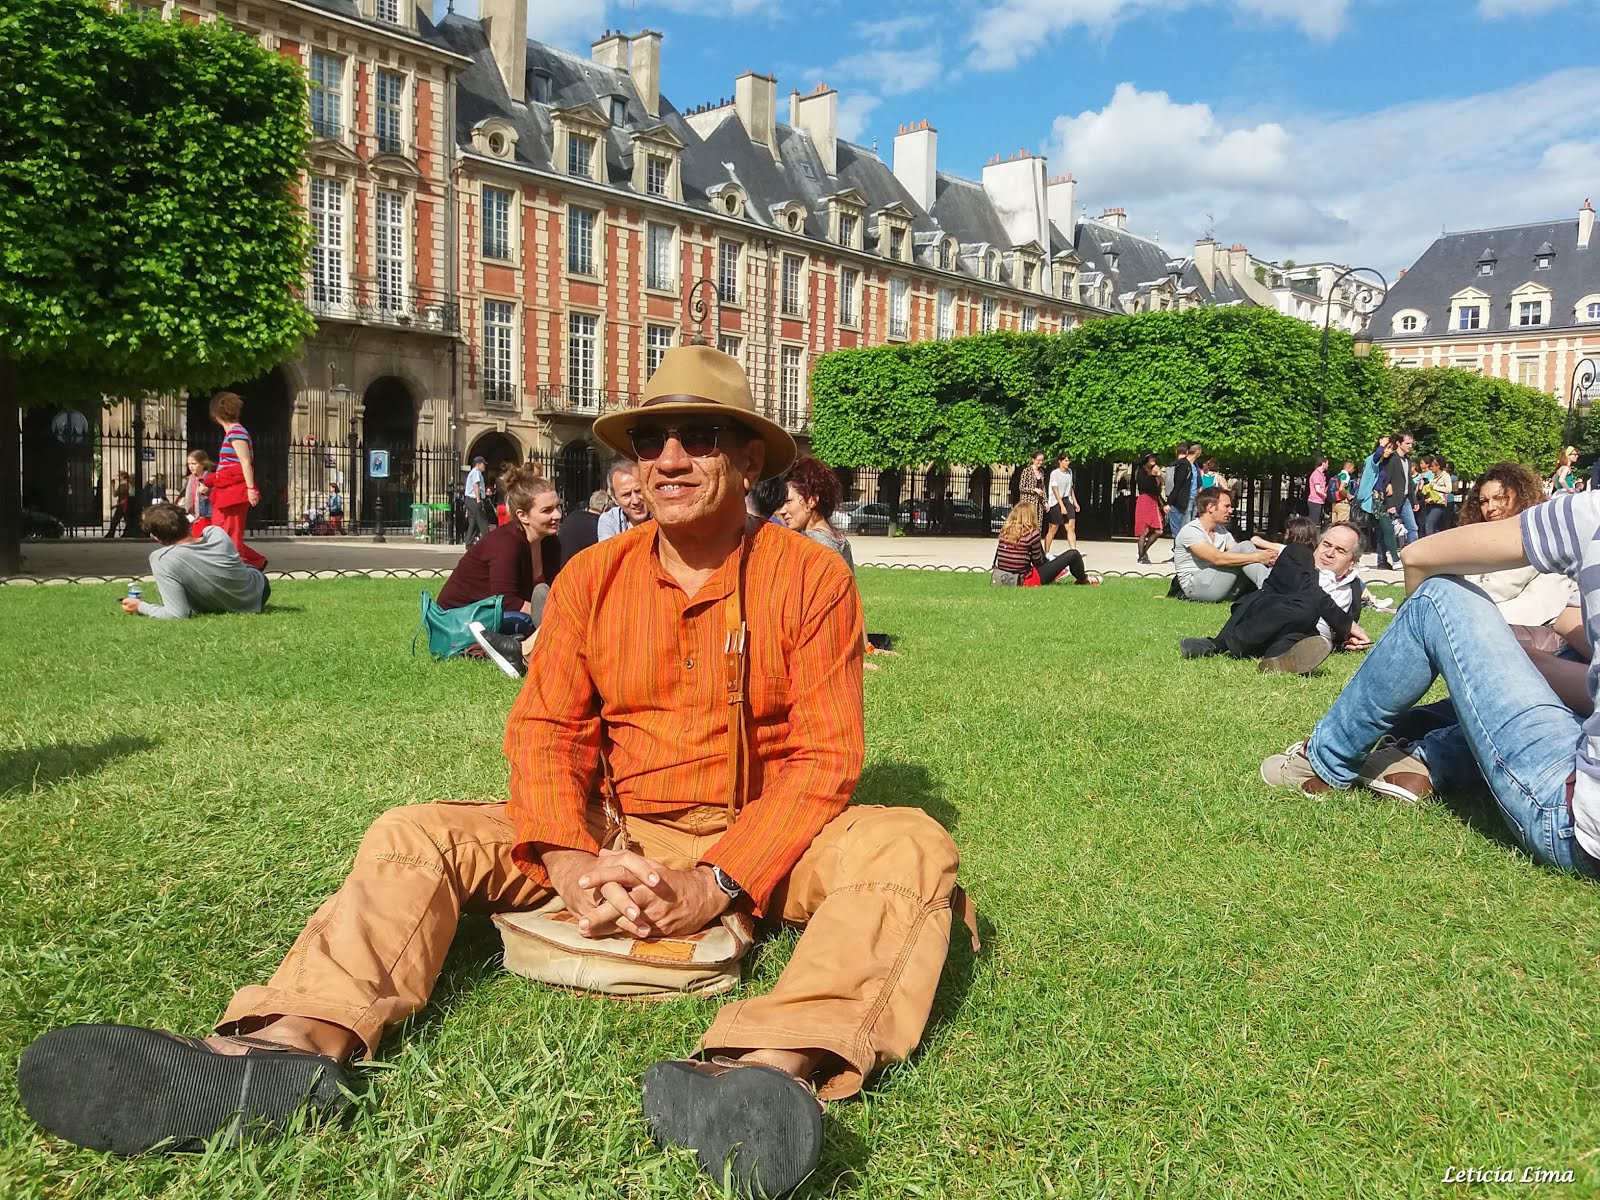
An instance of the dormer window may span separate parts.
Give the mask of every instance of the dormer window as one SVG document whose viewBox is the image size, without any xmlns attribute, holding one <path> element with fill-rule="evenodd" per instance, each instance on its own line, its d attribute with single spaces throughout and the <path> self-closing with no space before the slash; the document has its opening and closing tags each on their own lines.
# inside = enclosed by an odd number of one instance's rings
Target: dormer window
<svg viewBox="0 0 1600 1200">
<path fill-rule="evenodd" d="M 904 261 L 905 230 L 893 227 L 889 232 L 889 258 L 895 261 Z"/>
<path fill-rule="evenodd" d="M 1537 270 L 1545 270 L 1549 269 L 1554 258 L 1550 255 L 1542 255 L 1536 257 L 1535 264 Z"/>
<path fill-rule="evenodd" d="M 858 218 L 855 214 L 841 213 L 838 219 L 838 242 L 841 246 L 854 248 L 857 243 Z"/>
<path fill-rule="evenodd" d="M 668 127 L 663 125 L 635 131 L 631 134 L 632 148 L 631 184 L 637 193 L 674 202 L 682 201 L 680 174 L 683 143 Z M 714 197 L 717 192 L 714 188 L 710 194 Z"/>
<path fill-rule="evenodd" d="M 1550 269 L 1553 263 L 1554 249 L 1547 240 L 1536 249 L 1534 258 L 1535 264 L 1535 269 L 1541 271 Z"/>
<path fill-rule="evenodd" d="M 1107 269 L 1114 271 L 1116 268 L 1119 255 L 1115 250 L 1105 252 L 1105 258 Z"/>
<path fill-rule="evenodd" d="M 553 102 L 554 87 L 552 76 L 542 71 L 535 71 L 529 75 L 529 93 L 530 99 L 537 103 L 548 104 Z"/>
<path fill-rule="evenodd" d="M 939 269 L 947 271 L 951 269 L 952 255 L 951 242 L 947 239 L 940 241 L 938 249 L 938 263 Z"/>
<path fill-rule="evenodd" d="M 612 95 L 609 99 L 609 116 L 612 127 L 623 128 L 627 122 L 627 101 L 624 95 Z"/>
<path fill-rule="evenodd" d="M 1520 301 L 1518 307 L 1518 326 L 1535 326 L 1544 324 L 1542 301 Z"/>
<path fill-rule="evenodd" d="M 1477 272 L 1480 277 L 1492 276 L 1497 259 L 1492 247 L 1484 250 L 1477 261 Z"/>
<path fill-rule="evenodd" d="M 998 271 L 998 256 L 992 252 L 984 255 L 982 269 L 983 279 L 987 282 L 994 282 Z"/>
<path fill-rule="evenodd" d="M 648 155 L 646 167 L 646 193 L 651 196 L 664 197 L 668 196 L 668 185 L 670 169 L 670 161 L 665 157 L 657 155 Z"/>
<path fill-rule="evenodd" d="M 1023 290 L 1032 291 L 1035 285 L 1035 266 L 1031 263 L 1024 263 L 1022 270 L 1022 286 Z"/>
<path fill-rule="evenodd" d="M 592 179 L 592 166 L 595 144 L 594 138 L 578 134 L 571 134 L 568 139 L 567 175 Z"/>
<path fill-rule="evenodd" d="M 1407 315 L 1400 318 L 1399 324 L 1401 330 L 1409 332 L 1414 331 L 1418 328 L 1418 318 L 1413 315 Z"/>
</svg>

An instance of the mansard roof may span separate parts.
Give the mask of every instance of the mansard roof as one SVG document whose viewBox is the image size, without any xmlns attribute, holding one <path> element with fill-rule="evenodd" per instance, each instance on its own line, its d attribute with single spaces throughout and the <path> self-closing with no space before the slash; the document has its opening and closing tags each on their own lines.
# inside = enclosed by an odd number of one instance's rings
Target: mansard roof
<svg viewBox="0 0 1600 1200">
<path fill-rule="evenodd" d="M 1435 240 L 1411 268 L 1390 287 L 1384 301 L 1372 318 L 1375 338 L 1403 336 L 1413 340 L 1417 334 L 1394 335 L 1392 318 L 1403 310 L 1417 310 L 1429 316 L 1428 332 L 1449 330 L 1451 297 L 1467 288 L 1477 288 L 1490 297 L 1483 326 L 1475 334 L 1518 329 L 1517 316 L 1512 307 L 1512 294 L 1529 283 L 1548 289 L 1553 295 L 1543 330 L 1569 328 L 1584 323 L 1574 309 L 1581 299 L 1600 292 L 1600 230 L 1593 234 L 1587 248 L 1577 246 L 1577 218 L 1443 235 Z M 1541 254 L 1552 255 L 1549 268 L 1537 270 L 1535 260 Z M 1478 265 L 1493 262 L 1493 273 L 1482 276 Z"/>
</svg>

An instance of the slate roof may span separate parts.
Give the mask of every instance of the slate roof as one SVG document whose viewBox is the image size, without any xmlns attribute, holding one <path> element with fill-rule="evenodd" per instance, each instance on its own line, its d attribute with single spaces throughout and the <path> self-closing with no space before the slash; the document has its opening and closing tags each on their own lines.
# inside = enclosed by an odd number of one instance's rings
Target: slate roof
<svg viewBox="0 0 1600 1200">
<path fill-rule="evenodd" d="M 1520 330 L 1510 295 L 1526 283 L 1535 283 L 1552 291 L 1547 324 L 1537 328 L 1551 330 L 1568 329 L 1581 324 L 1591 328 L 1595 323 L 1579 321 L 1574 306 L 1583 297 L 1600 292 L 1600 229 L 1592 233 L 1587 249 L 1577 246 L 1577 218 L 1565 220 L 1441 235 L 1391 288 L 1372 320 L 1375 339 L 1411 339 L 1448 334 L 1451 297 L 1470 286 L 1491 295 L 1483 326 L 1472 335 Z M 1421 333 L 1394 333 L 1392 317 L 1404 310 L 1417 309 L 1429 317 Z M 1553 255 L 1549 269 L 1536 270 L 1535 257 L 1542 253 Z M 1494 261 L 1493 275 L 1479 275 L 1479 262 L 1489 257 Z"/>
</svg>

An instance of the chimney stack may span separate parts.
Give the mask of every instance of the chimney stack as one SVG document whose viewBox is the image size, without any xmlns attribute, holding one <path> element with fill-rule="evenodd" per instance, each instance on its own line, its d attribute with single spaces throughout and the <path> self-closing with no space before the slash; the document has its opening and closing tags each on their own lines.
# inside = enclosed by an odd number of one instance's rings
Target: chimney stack
<svg viewBox="0 0 1600 1200">
<path fill-rule="evenodd" d="M 1579 248 L 1587 248 L 1593 231 L 1595 220 L 1595 211 L 1587 197 L 1578 215 L 1578 225 L 1577 244 Z"/>
<path fill-rule="evenodd" d="M 734 102 L 736 113 L 752 141 L 766 147 L 776 162 L 779 158 L 776 131 L 776 76 L 746 72 L 736 78 Z"/>
<path fill-rule="evenodd" d="M 591 57 L 593 62 L 613 70 L 627 71 L 629 66 L 629 47 L 627 38 L 620 32 L 607 29 L 599 39 L 591 44 Z"/>
<path fill-rule="evenodd" d="M 1231 278 L 1238 282 L 1240 286 L 1248 287 L 1245 281 L 1253 279 L 1250 269 L 1249 253 L 1245 244 L 1234 244 L 1229 251 L 1230 268 L 1229 273 Z"/>
<path fill-rule="evenodd" d="M 819 83 L 812 93 L 803 95 L 797 90 L 792 93 L 790 104 L 790 125 L 808 135 L 828 176 L 832 177 L 837 175 L 837 131 L 838 93 L 825 83 Z"/>
<path fill-rule="evenodd" d="M 519 102 L 525 101 L 527 64 L 527 0 L 479 0 L 480 24 L 485 27 L 491 53 L 511 100 Z"/>
<path fill-rule="evenodd" d="M 1207 237 L 1196 241 L 1193 257 L 1197 272 L 1208 290 L 1214 287 L 1214 283 L 1218 268 L 1217 255 L 1217 245 L 1213 239 Z"/>
<path fill-rule="evenodd" d="M 1050 178 L 1047 185 L 1047 208 L 1049 221 L 1056 226 L 1070 242 L 1075 237 L 1076 209 L 1076 181 L 1070 172 L 1064 175 Z"/>
<path fill-rule="evenodd" d="M 982 174 L 982 186 L 1002 221 L 1012 245 L 1019 246 L 1034 241 L 1048 253 L 1049 244 L 1047 193 L 1047 159 L 1020 148 L 1014 155 L 986 164 Z"/>
<path fill-rule="evenodd" d="M 645 29 L 629 40 L 630 53 L 629 71 L 643 108 L 650 117 L 660 118 L 660 70 L 662 34 L 656 31 Z"/>
<path fill-rule="evenodd" d="M 1118 207 L 1105 209 L 1100 218 L 1101 223 L 1119 230 L 1125 229 L 1127 216 L 1125 208 Z"/>
<path fill-rule="evenodd" d="M 896 178 L 920 207 L 925 211 L 931 210 L 936 196 L 937 152 L 937 132 L 926 119 L 913 126 L 901 125 L 894 142 L 892 170 Z"/>
</svg>

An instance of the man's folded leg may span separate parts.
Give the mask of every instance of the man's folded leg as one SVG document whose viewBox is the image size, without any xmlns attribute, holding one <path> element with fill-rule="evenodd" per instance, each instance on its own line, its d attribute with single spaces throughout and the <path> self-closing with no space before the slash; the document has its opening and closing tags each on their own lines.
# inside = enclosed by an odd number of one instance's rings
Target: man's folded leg
<svg viewBox="0 0 1600 1200">
<path fill-rule="evenodd" d="M 822 1100 L 852 1096 L 872 1072 L 909 1054 L 921 1038 L 947 953 L 958 852 L 945 830 L 919 809 L 853 806 L 823 828 L 774 897 L 769 912 L 806 929 L 772 992 L 722 1007 L 696 1053 L 711 1062 L 657 1063 L 644 1077 L 644 1109 L 659 1142 L 695 1148 L 707 1173 L 721 1179 L 722 1164 L 731 1152 L 734 1177 L 749 1182 L 750 1194 L 778 1195 L 794 1186 L 814 1167 L 821 1150 L 821 1126 L 816 1105 L 789 1074 L 768 1069 L 772 1063 L 814 1063 L 811 1080 Z"/>
<path fill-rule="evenodd" d="M 463 910 L 495 911 L 535 906 L 546 894 L 518 871 L 509 857 L 513 835 L 501 804 L 436 804 L 392 808 L 369 826 L 345 884 L 315 914 L 267 985 L 241 988 L 218 1024 L 218 1037 L 202 1040 L 128 1026 L 78 1025 L 50 1032 L 30 1046 L 19 1070 L 19 1090 L 30 1114 L 52 1132 L 80 1145 L 127 1154 L 153 1148 L 195 1150 L 226 1129 L 236 1141 L 252 1126 L 278 1127 L 303 1106 L 323 1113 L 340 1107 L 349 1075 L 341 1061 L 360 1051 L 374 1054 L 385 1027 L 418 1011 L 428 1000 Z"/>
</svg>

